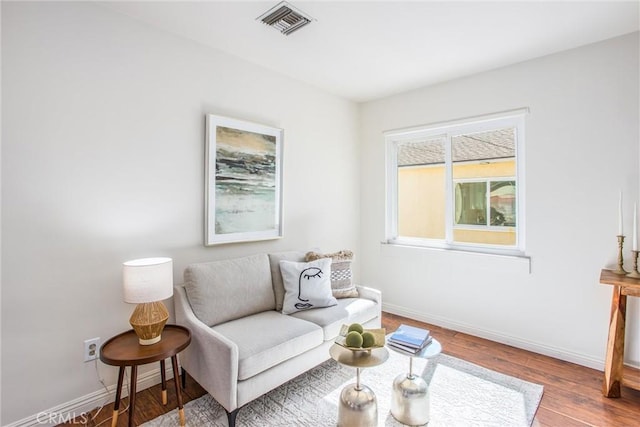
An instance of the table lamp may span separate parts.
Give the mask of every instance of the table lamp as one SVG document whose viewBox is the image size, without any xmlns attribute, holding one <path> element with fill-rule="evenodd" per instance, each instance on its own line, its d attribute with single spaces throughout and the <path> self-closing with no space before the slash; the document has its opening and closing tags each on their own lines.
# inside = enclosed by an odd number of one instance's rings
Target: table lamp
<svg viewBox="0 0 640 427">
<path fill-rule="evenodd" d="M 138 304 L 130 317 L 130 323 L 137 335 L 141 345 L 151 345 L 160 341 L 162 331 L 169 317 L 168 310 L 161 301 L 173 296 L 173 275 L 171 258 L 147 258 L 128 261 L 123 264 L 123 278 L 124 302 Z"/>
</svg>

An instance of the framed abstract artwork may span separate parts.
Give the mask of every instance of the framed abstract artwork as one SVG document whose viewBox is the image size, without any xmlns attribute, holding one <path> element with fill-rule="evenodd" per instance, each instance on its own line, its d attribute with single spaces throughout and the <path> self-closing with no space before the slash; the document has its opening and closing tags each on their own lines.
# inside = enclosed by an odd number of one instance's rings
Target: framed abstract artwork
<svg viewBox="0 0 640 427">
<path fill-rule="evenodd" d="M 206 115 L 205 214 L 205 245 L 264 240 L 281 238 L 283 234 L 282 221 L 282 150 L 283 130 L 255 123 L 213 115 Z"/>
</svg>

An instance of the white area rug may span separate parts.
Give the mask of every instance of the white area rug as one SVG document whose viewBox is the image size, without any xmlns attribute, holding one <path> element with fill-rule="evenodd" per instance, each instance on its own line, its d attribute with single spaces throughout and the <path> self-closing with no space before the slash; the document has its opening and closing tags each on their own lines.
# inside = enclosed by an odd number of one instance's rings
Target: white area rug
<svg viewBox="0 0 640 427">
<path fill-rule="evenodd" d="M 430 385 L 430 427 L 527 427 L 531 425 L 543 393 L 542 386 L 492 371 L 447 355 L 443 354 L 430 360 L 414 359 L 414 373 L 422 372 L 422 376 Z M 355 382 L 355 369 L 342 366 L 330 360 L 240 408 L 236 421 L 237 427 L 298 426 L 333 426 L 337 424 L 338 401 L 340 392 L 344 386 Z M 383 365 L 362 370 L 361 381 L 375 392 L 378 405 L 378 426 L 403 426 L 390 415 L 392 384 L 395 377 L 409 370 L 409 358 L 391 351 L 390 357 Z M 185 413 L 188 427 L 227 426 L 226 412 L 209 394 L 185 404 Z M 178 416 L 175 410 L 144 424 L 145 427 L 166 427 L 178 425 Z"/>
</svg>

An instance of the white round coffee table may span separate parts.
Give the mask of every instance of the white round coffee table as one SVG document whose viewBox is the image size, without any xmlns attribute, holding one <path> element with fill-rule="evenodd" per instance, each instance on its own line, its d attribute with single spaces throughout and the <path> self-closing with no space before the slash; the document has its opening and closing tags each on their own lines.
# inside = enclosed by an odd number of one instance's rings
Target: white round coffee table
<svg viewBox="0 0 640 427">
<path fill-rule="evenodd" d="M 422 377 L 413 373 L 413 357 L 428 359 L 436 356 L 440 354 L 442 350 L 441 344 L 437 340 L 432 338 L 432 342 L 419 352 L 415 354 L 409 353 L 387 344 L 387 348 L 392 350 L 398 353 L 409 357 L 409 373 L 397 376 L 393 383 L 393 388 L 391 406 L 391 413 L 394 418 L 401 423 L 414 426 L 419 425 L 426 425 L 429 421 L 429 400 L 428 385 Z"/>
</svg>

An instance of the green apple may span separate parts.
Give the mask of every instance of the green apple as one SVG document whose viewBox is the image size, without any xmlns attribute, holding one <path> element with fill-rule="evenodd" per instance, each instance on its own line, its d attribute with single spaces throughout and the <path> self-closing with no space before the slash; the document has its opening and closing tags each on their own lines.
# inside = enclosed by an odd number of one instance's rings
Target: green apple
<svg viewBox="0 0 640 427">
<path fill-rule="evenodd" d="M 349 332 L 355 331 L 361 334 L 363 333 L 364 329 L 362 325 L 358 323 L 354 323 L 349 326 L 348 331 Z"/>
<path fill-rule="evenodd" d="M 349 347 L 359 348 L 362 347 L 363 341 L 363 337 L 359 332 L 355 331 L 352 331 L 347 334 L 345 341 L 345 344 Z"/>
<path fill-rule="evenodd" d="M 375 336 L 370 332 L 363 332 L 362 335 L 362 347 L 365 348 L 369 348 L 374 346 L 375 342 Z"/>
</svg>

